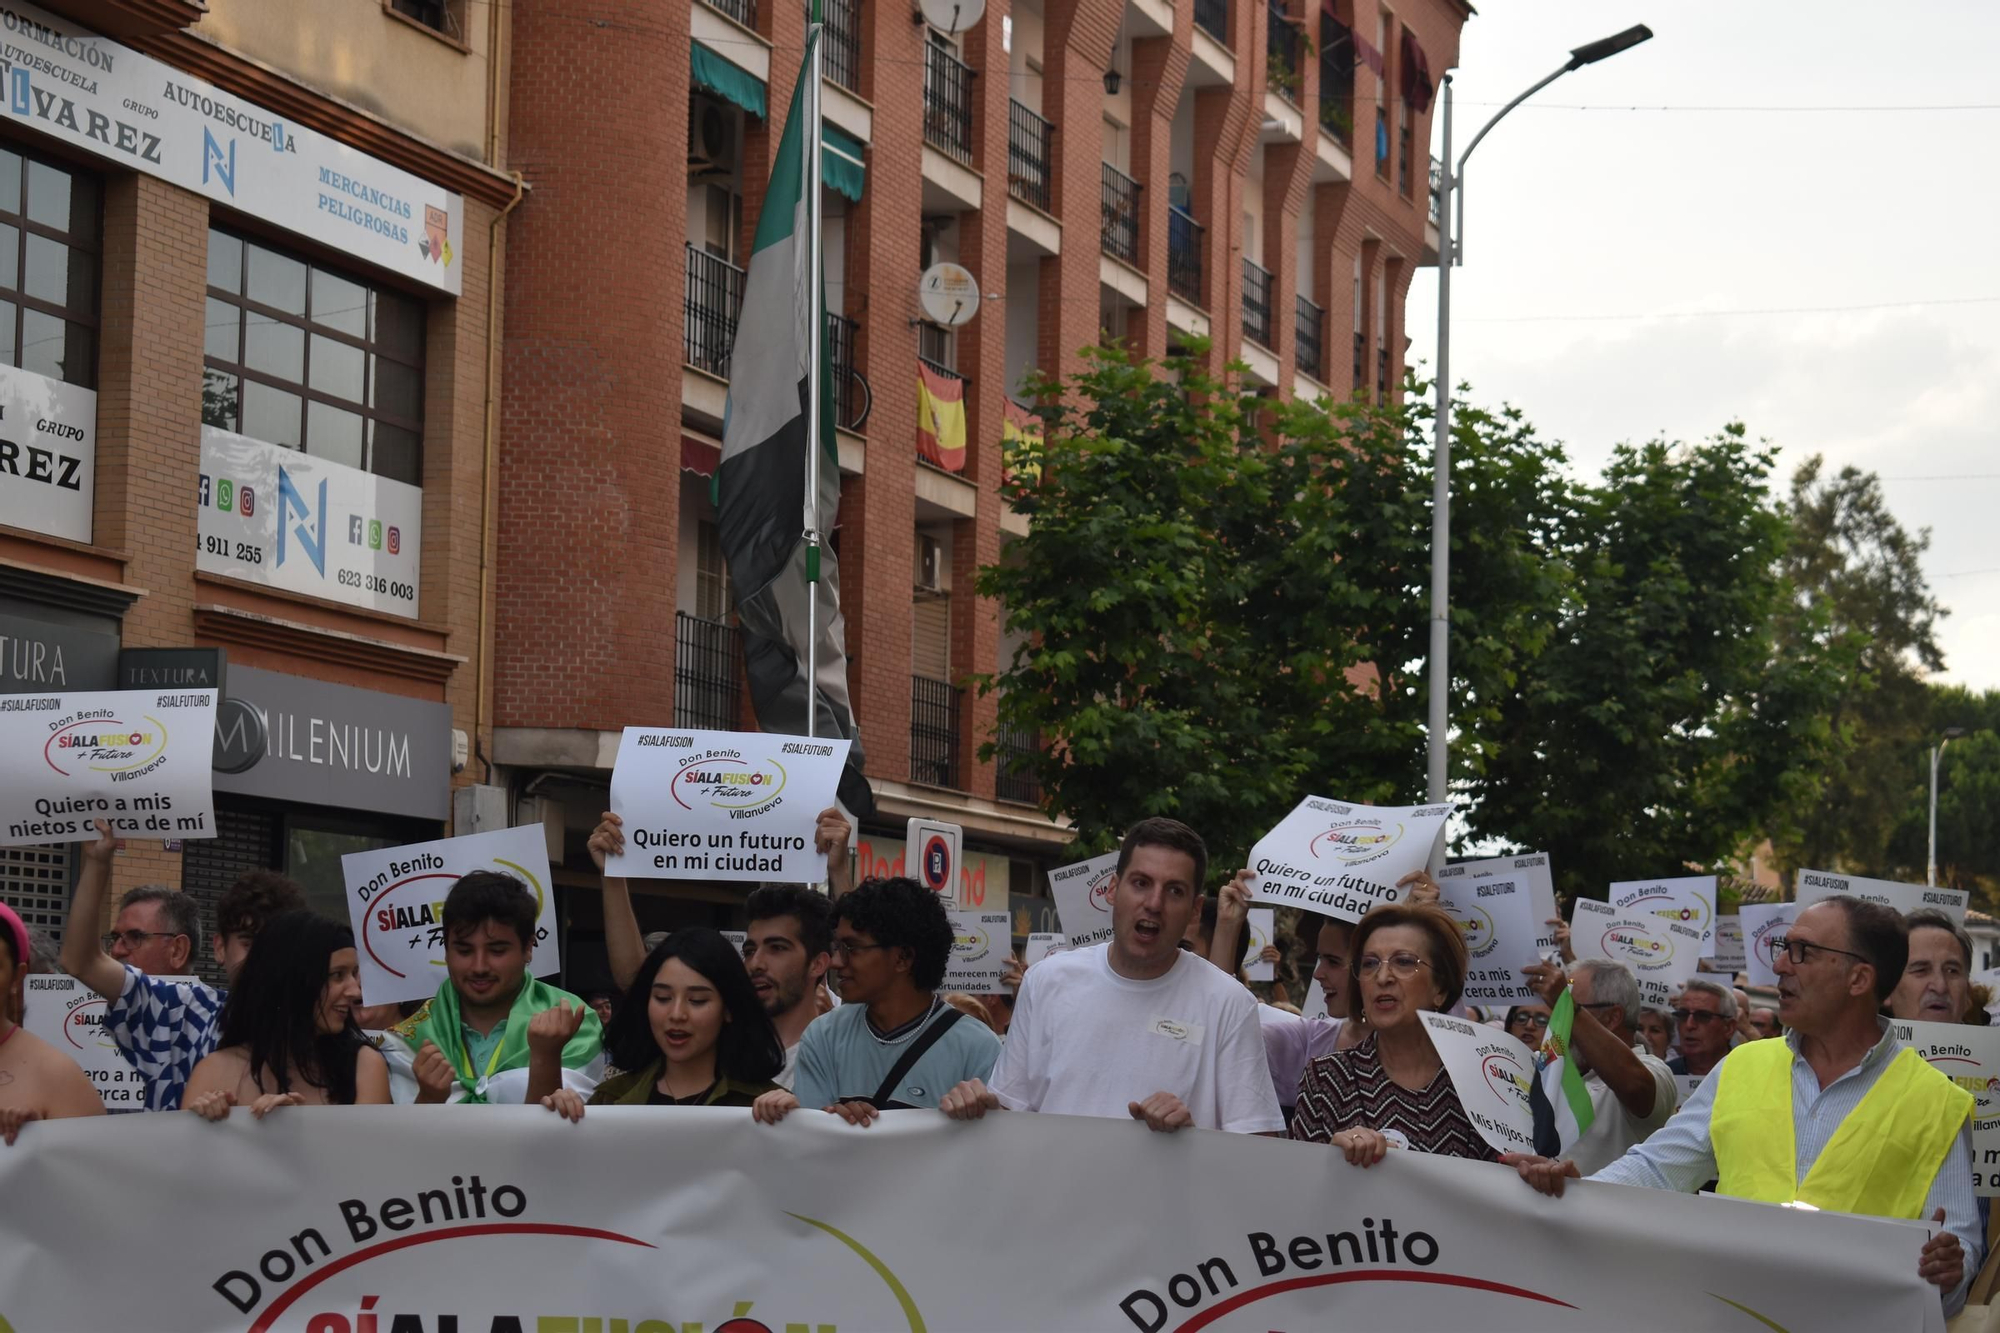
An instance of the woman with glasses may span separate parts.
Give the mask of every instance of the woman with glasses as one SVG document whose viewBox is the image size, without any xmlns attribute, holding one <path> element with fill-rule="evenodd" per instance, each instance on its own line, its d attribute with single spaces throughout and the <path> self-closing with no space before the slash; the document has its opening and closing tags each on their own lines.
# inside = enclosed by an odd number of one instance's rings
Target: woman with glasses
<svg viewBox="0 0 2000 1333">
<path fill-rule="evenodd" d="M 1469 1121 L 1420 1016 L 1423 1011 L 1446 1012 L 1460 1000 L 1468 957 L 1461 932 L 1445 911 L 1429 905 L 1392 904 L 1375 908 L 1356 926 L 1349 946 L 1348 1005 L 1350 1014 L 1365 1017 L 1369 1034 L 1359 1046 L 1313 1059 L 1302 1080 L 1291 1137 L 1341 1148 L 1350 1163 L 1365 1167 L 1379 1161 L 1390 1145 L 1443 1155 L 1493 1161 L 1498 1155 Z"/>
<path fill-rule="evenodd" d="M 623 1072 L 606 1079 L 591 1096 L 588 1104 L 609 1105 L 750 1107 L 758 1096 L 777 1087 L 772 1080 L 785 1063 L 782 1044 L 756 993 L 742 957 L 720 933 L 702 926 L 676 930 L 646 956 L 605 1034 L 605 1050 L 610 1063 Z M 541 1099 L 541 1104 L 571 1122 L 582 1120 L 586 1103 L 578 1092 L 565 1088 Z"/>
<path fill-rule="evenodd" d="M 1516 1004 L 1509 1009 L 1504 1026 L 1505 1031 L 1533 1049 L 1539 1047 L 1545 1037 L 1551 1011 L 1547 1005 L 1537 1002 Z"/>
</svg>

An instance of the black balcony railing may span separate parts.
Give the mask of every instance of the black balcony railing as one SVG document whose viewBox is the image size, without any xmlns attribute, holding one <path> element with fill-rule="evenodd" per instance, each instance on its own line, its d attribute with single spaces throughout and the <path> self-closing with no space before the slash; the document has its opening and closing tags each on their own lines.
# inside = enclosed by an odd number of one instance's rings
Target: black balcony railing
<svg viewBox="0 0 2000 1333">
<path fill-rule="evenodd" d="M 1041 753 L 1040 738 L 1038 732 L 1002 725 L 995 737 L 996 797 L 1001 800 L 1033 805 L 1040 804 L 1041 786 L 1033 776 L 1022 770 L 1022 763 Z"/>
<path fill-rule="evenodd" d="M 1138 262 L 1137 240 L 1139 216 L 1140 184 L 1109 163 L 1102 163 L 1102 247 L 1105 253 L 1133 264 Z"/>
<path fill-rule="evenodd" d="M 1439 159 L 1432 157 L 1429 164 L 1428 183 L 1428 220 L 1430 225 L 1435 228 L 1440 226 L 1440 213 L 1443 183 L 1443 167 Z"/>
<path fill-rule="evenodd" d="M 1314 303 L 1301 295 L 1295 297 L 1295 367 L 1318 380 L 1322 375 L 1324 312 Z"/>
<path fill-rule="evenodd" d="M 757 0 L 704 0 L 707 4 L 744 27 L 754 30 L 756 26 L 757 12 Z"/>
<path fill-rule="evenodd" d="M 1243 262 L 1244 285 L 1243 292 L 1243 335 L 1267 348 L 1275 345 L 1271 305 L 1272 275 L 1260 265 L 1246 258 Z"/>
<path fill-rule="evenodd" d="M 860 0 L 825 0 L 823 11 L 824 23 L 822 37 L 825 44 L 824 72 L 826 77 L 851 92 L 859 93 L 860 37 L 859 10 Z"/>
<path fill-rule="evenodd" d="M 678 611 L 676 617 L 675 699 L 674 726 L 681 728 L 733 731 L 739 728 L 741 681 L 741 642 L 738 628 Z"/>
<path fill-rule="evenodd" d="M 1267 87 L 1295 106 L 1299 105 L 1303 76 L 1303 45 L 1299 29 L 1278 0 L 1268 0 L 1267 47 Z"/>
<path fill-rule="evenodd" d="M 971 70 L 937 42 L 927 42 L 926 48 L 925 83 L 925 140 L 964 163 L 970 163 L 972 155 L 971 125 L 972 115 Z"/>
<path fill-rule="evenodd" d="M 1049 179 L 1051 123 L 1018 102 L 1010 99 L 1009 118 L 1009 190 L 1012 195 L 1046 212 L 1050 210 L 1051 200 Z"/>
<path fill-rule="evenodd" d="M 1412 189 L 1411 175 L 1413 132 L 1409 110 L 1405 106 L 1399 116 L 1398 141 L 1398 190 L 1407 197 Z"/>
<path fill-rule="evenodd" d="M 1169 248 L 1168 265 L 1169 290 L 1174 294 L 1198 306 L 1202 304 L 1202 267 L 1201 244 L 1203 228 L 1190 214 L 1177 207 L 1168 207 Z"/>
<path fill-rule="evenodd" d="M 686 363 L 714 375 L 727 378 L 742 296 L 745 272 L 722 258 L 707 253 L 690 243 L 686 247 L 687 276 L 684 303 L 684 356 Z"/>
<path fill-rule="evenodd" d="M 912 676 L 912 717 L 910 744 L 911 781 L 925 785 L 955 789 L 959 788 L 959 743 L 960 691 L 949 683 L 920 676 Z"/>
<path fill-rule="evenodd" d="M 1364 335 L 1358 331 L 1353 334 L 1353 357 L 1351 383 L 1353 392 L 1365 392 L 1367 387 L 1366 370 L 1366 340 Z"/>
<path fill-rule="evenodd" d="M 919 340 L 919 359 L 934 372 L 959 381 L 968 378 L 956 369 L 955 349 L 956 339 L 952 330 L 926 322 L 918 324 Z"/>
<path fill-rule="evenodd" d="M 1389 390 L 1389 352 L 1386 346 L 1377 348 L 1376 375 L 1376 390 L 1378 402 L 1387 403 Z"/>
<path fill-rule="evenodd" d="M 1355 55 L 1351 30 L 1332 15 L 1321 11 L 1319 124 L 1340 143 L 1352 150 Z"/>
<path fill-rule="evenodd" d="M 872 407 L 872 392 L 865 378 L 854 368 L 855 344 L 858 328 L 853 319 L 827 312 L 827 355 L 830 366 L 836 423 L 848 430 L 862 431 Z"/>
<path fill-rule="evenodd" d="M 1231 44 L 1228 34 L 1229 16 L 1229 0 L 1194 0 L 1193 15 L 1194 23 L 1226 47 Z"/>
</svg>

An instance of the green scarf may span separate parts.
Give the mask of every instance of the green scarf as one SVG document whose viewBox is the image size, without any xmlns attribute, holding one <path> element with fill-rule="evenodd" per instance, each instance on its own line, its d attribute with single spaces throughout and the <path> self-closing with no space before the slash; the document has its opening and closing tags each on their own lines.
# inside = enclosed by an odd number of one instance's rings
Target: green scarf
<svg viewBox="0 0 2000 1333">
<path fill-rule="evenodd" d="M 599 1056 L 602 1045 L 602 1025 L 596 1013 L 580 998 L 528 975 L 511 1008 L 491 1069 L 469 1069 L 459 1001 L 456 989 L 448 979 L 425 1008 L 392 1030 L 406 1041 L 414 1054 L 428 1039 L 452 1062 L 469 1103 L 485 1104 L 486 1098 L 477 1087 L 495 1072 L 526 1068 L 530 1061 L 526 1032 L 533 1015 L 567 1001 L 584 1009 L 584 1022 L 564 1047 L 561 1064 L 568 1069 L 581 1069 Z"/>
</svg>

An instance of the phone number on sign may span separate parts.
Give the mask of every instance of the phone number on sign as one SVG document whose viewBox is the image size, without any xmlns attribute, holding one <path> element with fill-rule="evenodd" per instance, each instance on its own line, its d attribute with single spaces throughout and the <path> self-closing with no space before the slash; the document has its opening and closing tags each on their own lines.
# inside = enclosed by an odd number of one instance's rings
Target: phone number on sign
<svg viewBox="0 0 2000 1333">
<path fill-rule="evenodd" d="M 340 569 L 338 573 L 338 581 L 341 585 L 362 590 L 372 594 L 383 595 L 407 602 L 414 601 L 416 595 L 414 587 L 408 583 L 386 579 L 376 575 L 349 569 Z"/>
</svg>

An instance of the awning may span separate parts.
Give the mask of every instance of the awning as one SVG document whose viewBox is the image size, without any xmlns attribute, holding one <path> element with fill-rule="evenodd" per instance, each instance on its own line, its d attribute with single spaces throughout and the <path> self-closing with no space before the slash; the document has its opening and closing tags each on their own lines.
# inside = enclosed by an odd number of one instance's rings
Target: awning
<svg viewBox="0 0 2000 1333">
<path fill-rule="evenodd" d="M 822 121 L 823 151 L 821 155 L 823 184 L 855 202 L 861 201 L 865 185 L 864 144 L 833 125 Z"/>
<path fill-rule="evenodd" d="M 719 443 L 691 436 L 684 433 L 681 438 L 681 470 L 705 477 L 712 477 L 719 467 L 721 448 Z"/>
<path fill-rule="evenodd" d="M 711 92 L 761 119 L 767 115 L 766 85 L 754 75 L 697 42 L 691 44 L 692 79 L 696 86 Z"/>
</svg>

